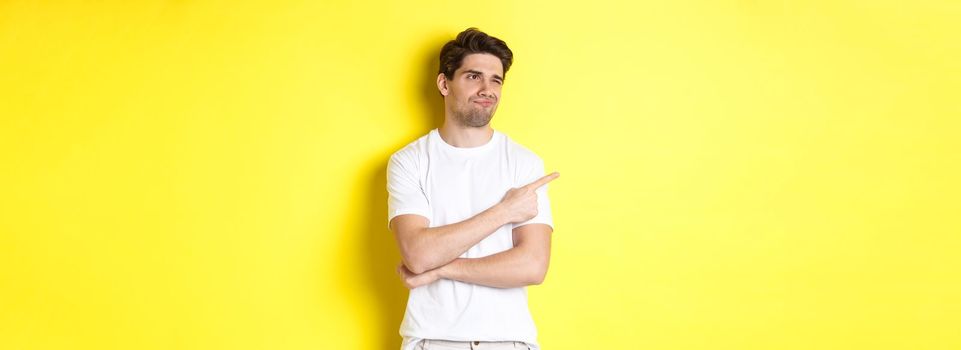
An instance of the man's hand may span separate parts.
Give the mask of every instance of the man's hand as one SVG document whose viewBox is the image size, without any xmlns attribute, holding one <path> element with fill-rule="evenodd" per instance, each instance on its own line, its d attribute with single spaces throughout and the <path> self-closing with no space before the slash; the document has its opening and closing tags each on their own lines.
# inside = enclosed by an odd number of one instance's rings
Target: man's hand
<svg viewBox="0 0 961 350">
<path fill-rule="evenodd" d="M 553 172 L 527 185 L 509 190 L 499 204 L 497 205 L 501 207 L 502 211 L 510 223 L 520 223 L 532 219 L 538 214 L 538 209 L 537 197 L 535 190 L 552 181 L 560 176 L 558 172 Z"/>
<path fill-rule="evenodd" d="M 412 289 L 435 282 L 439 277 L 438 269 L 427 271 L 421 274 L 416 274 L 412 272 L 402 263 L 397 266 L 397 272 L 404 284 L 408 289 Z"/>
</svg>

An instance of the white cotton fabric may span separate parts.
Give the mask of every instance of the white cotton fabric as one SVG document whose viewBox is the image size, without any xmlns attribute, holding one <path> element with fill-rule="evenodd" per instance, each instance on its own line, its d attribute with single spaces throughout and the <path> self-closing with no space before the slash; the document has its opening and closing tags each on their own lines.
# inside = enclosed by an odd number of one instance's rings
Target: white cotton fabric
<svg viewBox="0 0 961 350">
<path fill-rule="evenodd" d="M 536 154 L 495 130 L 490 140 L 479 147 L 459 148 L 447 144 L 435 129 L 391 155 L 387 170 L 388 208 L 388 222 L 397 216 L 407 214 L 419 215 L 428 219 L 430 228 L 464 221 L 499 203 L 509 189 L 526 185 L 544 176 L 543 162 Z M 528 308 L 526 288 L 496 288 L 442 279 L 433 283 L 411 290 L 400 332 L 404 340 L 402 350 L 414 350 L 421 339 L 438 339 L 458 341 L 523 341 L 534 349 L 539 349 L 536 339 L 536 328 Z M 538 216 L 524 223 L 504 225 L 460 256 L 462 258 L 480 258 L 513 248 L 512 228 L 534 223 L 553 225 L 546 184 L 536 191 L 538 198 Z"/>
</svg>

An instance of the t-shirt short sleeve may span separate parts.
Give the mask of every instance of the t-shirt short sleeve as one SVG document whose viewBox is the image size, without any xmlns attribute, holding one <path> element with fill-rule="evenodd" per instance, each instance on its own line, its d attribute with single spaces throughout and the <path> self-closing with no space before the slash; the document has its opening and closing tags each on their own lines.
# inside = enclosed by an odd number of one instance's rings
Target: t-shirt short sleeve
<svg viewBox="0 0 961 350">
<path fill-rule="evenodd" d="M 428 199 L 418 179 L 416 159 L 410 153 L 396 153 L 390 158 L 387 169 L 388 213 L 388 225 L 394 217 L 406 214 L 414 214 L 422 216 L 430 220 L 431 216 Z"/>
<path fill-rule="evenodd" d="M 549 184 L 546 184 L 535 190 L 537 195 L 538 207 L 538 214 L 533 218 L 524 222 L 513 224 L 513 228 L 535 223 L 545 224 L 549 226 L 553 229 L 553 223 L 550 203 L 547 192 Z M 535 181 L 546 175 L 544 171 L 543 161 L 538 157 L 534 156 L 528 163 L 522 166 L 528 170 L 521 170 L 521 173 L 519 186 L 526 185 Z"/>
</svg>

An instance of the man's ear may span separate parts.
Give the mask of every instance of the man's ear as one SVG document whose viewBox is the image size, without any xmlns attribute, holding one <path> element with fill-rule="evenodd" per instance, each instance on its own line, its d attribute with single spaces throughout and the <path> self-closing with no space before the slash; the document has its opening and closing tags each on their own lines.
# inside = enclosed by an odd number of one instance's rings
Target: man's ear
<svg viewBox="0 0 961 350">
<path fill-rule="evenodd" d="M 448 89 L 446 77 L 444 73 L 440 73 L 437 78 L 437 87 L 442 96 L 447 96 L 449 92 L 449 89 Z"/>
</svg>

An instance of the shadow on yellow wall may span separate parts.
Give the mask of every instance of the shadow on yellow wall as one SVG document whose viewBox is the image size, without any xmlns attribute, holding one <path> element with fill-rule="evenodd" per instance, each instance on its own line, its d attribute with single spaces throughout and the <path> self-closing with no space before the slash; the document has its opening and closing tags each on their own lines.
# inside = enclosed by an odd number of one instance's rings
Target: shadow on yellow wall
<svg viewBox="0 0 961 350">
<path fill-rule="evenodd" d="M 353 255 L 361 259 L 367 259 L 361 265 L 366 266 L 366 282 L 376 300 L 380 321 L 375 329 L 370 330 L 370 338 L 380 339 L 378 349 L 400 349 L 401 339 L 398 332 L 405 310 L 408 293 L 395 273 L 395 269 L 401 260 L 396 242 L 387 225 L 386 167 L 391 154 L 414 140 L 403 140 L 388 152 L 379 155 L 371 162 L 378 165 L 368 179 L 368 201 L 363 207 L 368 211 L 360 216 L 364 222 L 357 227 L 364 227 L 362 250 Z M 407 85 L 418 92 L 421 114 L 426 126 L 419 135 L 425 134 L 434 128 L 441 126 L 444 120 L 444 105 L 435 83 L 438 61 L 437 52 L 447 39 L 438 39 L 425 46 L 415 69 L 420 73 L 414 75 L 414 79 Z"/>
</svg>

